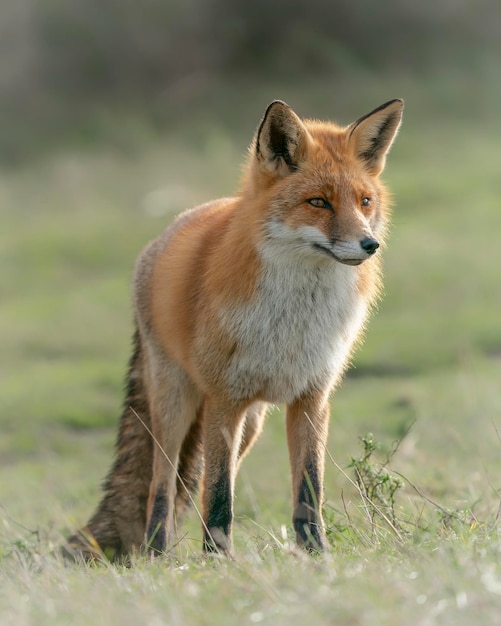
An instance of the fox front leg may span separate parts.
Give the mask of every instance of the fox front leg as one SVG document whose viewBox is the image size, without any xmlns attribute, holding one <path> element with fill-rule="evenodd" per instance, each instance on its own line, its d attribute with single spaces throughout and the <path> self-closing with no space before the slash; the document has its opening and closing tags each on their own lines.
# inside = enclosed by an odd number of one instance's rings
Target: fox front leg
<svg viewBox="0 0 501 626">
<path fill-rule="evenodd" d="M 218 552 L 228 555 L 232 555 L 232 531 L 234 487 L 242 436 L 245 413 L 245 407 L 231 407 L 222 402 L 215 402 L 211 400 L 206 402 L 204 420 L 204 445 L 205 467 L 202 502 L 203 503 L 204 547 L 204 552 Z"/>
<path fill-rule="evenodd" d="M 310 551 L 323 551 L 327 546 L 322 512 L 325 453 L 328 431 L 328 420 L 329 416 L 327 395 L 317 393 L 305 396 L 287 407 L 287 435 L 291 467 L 293 495 L 293 523 L 298 545 Z"/>
</svg>

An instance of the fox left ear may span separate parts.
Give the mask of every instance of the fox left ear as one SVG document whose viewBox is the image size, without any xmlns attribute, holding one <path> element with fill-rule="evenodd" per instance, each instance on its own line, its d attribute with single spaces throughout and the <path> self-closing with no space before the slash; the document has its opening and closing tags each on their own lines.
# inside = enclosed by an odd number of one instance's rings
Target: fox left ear
<svg viewBox="0 0 501 626">
<path fill-rule="evenodd" d="M 399 99 L 394 99 L 382 105 L 353 123 L 349 128 L 349 143 L 353 148 L 357 157 L 362 160 L 369 171 L 376 176 L 381 173 L 384 168 L 387 154 L 396 136 L 402 120 L 403 100 Z"/>
<path fill-rule="evenodd" d="M 255 152 L 258 162 L 270 173 L 282 177 L 297 169 L 299 163 L 305 155 L 309 134 L 301 120 L 285 102 L 275 100 L 268 107 L 258 129 L 255 144 Z"/>
</svg>

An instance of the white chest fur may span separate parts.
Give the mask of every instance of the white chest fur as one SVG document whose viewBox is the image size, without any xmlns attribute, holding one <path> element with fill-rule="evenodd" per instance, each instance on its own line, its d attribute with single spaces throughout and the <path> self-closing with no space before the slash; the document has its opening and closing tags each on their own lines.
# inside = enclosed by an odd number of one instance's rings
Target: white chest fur
<svg viewBox="0 0 501 626">
<path fill-rule="evenodd" d="M 357 290 L 357 269 L 332 261 L 320 265 L 306 264 L 301 259 L 296 263 L 282 263 L 274 259 L 264 265 L 258 288 L 257 297 L 246 306 L 226 312 L 224 323 L 236 342 L 237 347 L 227 372 L 226 382 L 234 397 L 257 397 L 272 402 L 290 402 L 299 396 L 312 385 L 327 386 L 344 367 L 350 353 L 351 347 L 363 323 L 366 313 L 366 307 Z"/>
</svg>

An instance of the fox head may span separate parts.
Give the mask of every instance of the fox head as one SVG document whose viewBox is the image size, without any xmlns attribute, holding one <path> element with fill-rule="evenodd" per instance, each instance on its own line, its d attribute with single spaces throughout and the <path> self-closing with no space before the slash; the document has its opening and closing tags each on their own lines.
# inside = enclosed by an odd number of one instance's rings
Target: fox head
<svg viewBox="0 0 501 626">
<path fill-rule="evenodd" d="M 402 119 L 403 100 L 395 99 L 386 103 L 344 128 L 331 123 L 300 119 L 288 105 L 281 101 L 274 101 L 269 105 L 259 126 L 252 146 L 248 181 L 250 193 L 256 198 L 262 198 L 267 210 L 263 219 L 267 247 L 277 253 L 304 257 L 319 263 L 334 260 L 347 265 L 359 265 L 375 254 L 382 241 L 388 202 L 387 193 L 379 177 L 384 168 L 387 154 L 397 133 Z"/>
</svg>

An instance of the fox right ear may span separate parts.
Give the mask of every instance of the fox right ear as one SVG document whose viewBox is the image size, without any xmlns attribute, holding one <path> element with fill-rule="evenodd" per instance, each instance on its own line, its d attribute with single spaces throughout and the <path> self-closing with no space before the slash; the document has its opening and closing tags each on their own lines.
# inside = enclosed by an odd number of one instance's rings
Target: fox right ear
<svg viewBox="0 0 501 626">
<path fill-rule="evenodd" d="M 266 170 L 281 177 L 297 169 L 299 163 L 305 154 L 308 137 L 308 132 L 300 119 L 286 103 L 276 100 L 269 105 L 258 129 L 255 147 L 256 157 Z"/>
<path fill-rule="evenodd" d="M 384 168 L 386 156 L 396 136 L 402 120 L 403 103 L 402 99 L 394 99 L 382 105 L 358 120 L 349 127 L 349 141 L 353 148 L 357 157 L 361 160 L 372 174 L 379 175 Z"/>
</svg>

